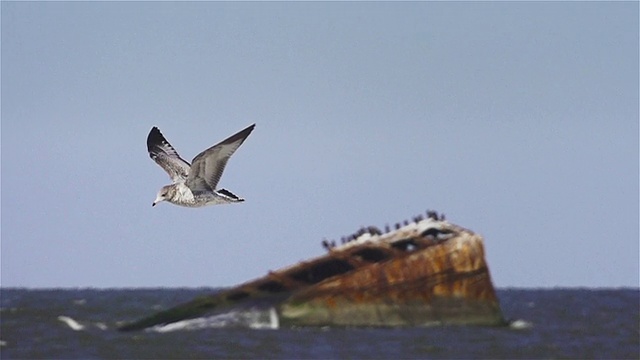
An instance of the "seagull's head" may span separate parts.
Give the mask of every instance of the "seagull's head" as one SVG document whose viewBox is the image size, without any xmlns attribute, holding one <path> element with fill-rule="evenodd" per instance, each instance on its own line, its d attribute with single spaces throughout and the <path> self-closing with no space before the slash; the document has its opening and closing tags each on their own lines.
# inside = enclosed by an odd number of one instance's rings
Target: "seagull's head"
<svg viewBox="0 0 640 360">
<path fill-rule="evenodd" d="M 167 185 L 167 186 L 162 187 L 158 193 L 156 198 L 152 204 L 152 206 L 154 206 L 160 202 L 164 201 L 170 198 L 171 198 L 172 191 L 173 189 L 171 185 Z"/>
</svg>

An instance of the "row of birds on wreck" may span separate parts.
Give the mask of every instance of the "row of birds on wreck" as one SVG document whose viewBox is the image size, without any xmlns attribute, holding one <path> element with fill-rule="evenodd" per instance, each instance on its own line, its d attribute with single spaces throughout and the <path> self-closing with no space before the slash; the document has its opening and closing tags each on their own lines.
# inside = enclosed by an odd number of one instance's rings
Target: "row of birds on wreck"
<svg viewBox="0 0 640 360">
<path fill-rule="evenodd" d="M 356 232 L 348 236 L 341 237 L 340 242 L 343 245 L 354 241 L 364 234 L 369 234 L 373 236 L 386 234 L 392 231 L 390 225 L 386 224 L 383 233 L 379 228 L 375 226 L 362 227 Z M 408 226 L 412 222 L 417 224 L 417 223 L 425 219 L 431 219 L 435 221 L 446 221 L 445 213 L 440 214 L 436 211 L 430 210 L 426 210 L 426 217 L 420 214 L 412 218 L 412 221 L 406 220 L 403 223 L 399 222 L 395 224 L 394 231 L 399 229 L 404 226 Z M 323 239 L 321 244 L 324 249 L 328 251 L 338 246 L 335 240 L 331 240 Z"/>
</svg>

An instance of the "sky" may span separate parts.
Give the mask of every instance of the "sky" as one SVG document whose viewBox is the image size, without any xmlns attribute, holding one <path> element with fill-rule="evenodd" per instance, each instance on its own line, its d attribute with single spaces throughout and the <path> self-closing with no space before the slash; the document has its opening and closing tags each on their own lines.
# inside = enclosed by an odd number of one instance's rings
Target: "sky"
<svg viewBox="0 0 640 360">
<path fill-rule="evenodd" d="M 446 214 L 448 220 L 482 235 L 492 278 L 496 287 L 639 287 L 639 2 L 309 2 L 1 2 L 1 285 L 5 287 L 219 287 L 240 284 L 297 262 L 323 255 L 322 238 L 339 239 L 363 226 L 393 224 L 433 209 Z M 244 203 L 191 209 L 164 203 L 151 207 L 157 191 L 171 180 L 147 155 L 146 136 L 157 125 L 183 158 L 190 160 L 201 151 L 253 123 L 257 127 L 230 160 L 219 185 L 246 199 Z"/>
</svg>

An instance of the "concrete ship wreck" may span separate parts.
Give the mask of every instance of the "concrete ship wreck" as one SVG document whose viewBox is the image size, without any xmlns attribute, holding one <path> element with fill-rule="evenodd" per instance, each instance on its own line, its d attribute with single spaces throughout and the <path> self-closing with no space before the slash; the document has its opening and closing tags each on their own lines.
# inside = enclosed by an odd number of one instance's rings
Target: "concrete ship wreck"
<svg viewBox="0 0 640 360">
<path fill-rule="evenodd" d="M 164 326 L 236 311 L 264 311 L 280 326 L 425 326 L 443 324 L 482 325 L 494 326 L 506 324 L 499 305 L 484 254 L 483 240 L 481 236 L 447 221 L 436 213 L 428 210 L 426 217 L 418 216 L 411 221 L 396 224 L 393 230 L 387 226 L 383 232 L 374 227 L 363 228 L 349 237 L 342 239 L 342 244 L 336 246 L 335 242 L 323 241 L 327 254 L 275 271 L 271 271 L 265 276 L 211 295 L 204 296 L 123 326 L 118 330 L 129 331 Z"/>
</svg>

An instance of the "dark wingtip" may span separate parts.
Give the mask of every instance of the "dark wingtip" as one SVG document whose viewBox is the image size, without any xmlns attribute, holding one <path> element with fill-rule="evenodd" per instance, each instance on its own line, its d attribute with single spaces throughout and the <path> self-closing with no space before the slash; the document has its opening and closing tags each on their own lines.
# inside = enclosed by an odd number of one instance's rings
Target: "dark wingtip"
<svg viewBox="0 0 640 360">
<path fill-rule="evenodd" d="M 149 133 L 149 137 L 158 135 L 162 136 L 162 135 L 158 127 L 154 126 L 153 126 L 150 131 Z"/>
<path fill-rule="evenodd" d="M 150 131 L 148 135 L 147 142 L 148 151 L 151 152 L 152 148 L 157 145 L 163 143 L 161 142 L 166 141 L 164 137 L 160 131 L 155 125 Z"/>
<path fill-rule="evenodd" d="M 256 125 L 255 123 L 251 125 L 239 132 L 238 135 L 240 135 L 240 137 L 244 137 L 244 138 L 248 137 L 248 136 L 254 129 Z"/>
<path fill-rule="evenodd" d="M 255 127 L 255 123 L 251 125 L 231 136 L 221 142 L 221 144 L 226 144 L 235 142 L 239 140 L 241 145 L 247 137 L 248 137 Z"/>
</svg>

